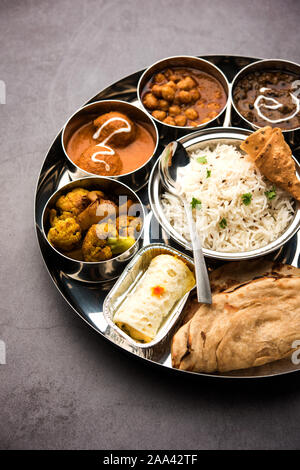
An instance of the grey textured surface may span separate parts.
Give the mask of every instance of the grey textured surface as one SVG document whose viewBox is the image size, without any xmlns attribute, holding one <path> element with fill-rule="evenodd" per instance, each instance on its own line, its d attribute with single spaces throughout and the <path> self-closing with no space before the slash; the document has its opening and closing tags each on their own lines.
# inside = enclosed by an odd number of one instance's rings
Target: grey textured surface
<svg viewBox="0 0 300 470">
<path fill-rule="evenodd" d="M 215 53 L 235 54 L 285 58 L 300 62 L 299 1 L 172 0 L 82 1 L 67 0 L 29 1 L 0 0 L 0 27 L 1 49 L 0 79 L 6 82 L 8 102 L 0 106 L 1 128 L 1 300 L 0 337 L 7 345 L 7 364 L 0 367 L 0 448 L 7 448 L 158 449 L 298 448 L 300 443 L 300 374 L 251 384 L 208 380 L 182 380 L 179 376 L 149 367 L 124 355 L 104 341 L 84 324 L 65 303 L 50 280 L 40 255 L 33 228 L 33 200 L 36 181 L 46 151 L 67 117 L 80 105 L 108 84 L 165 56 L 184 53 L 197 55 Z"/>
</svg>

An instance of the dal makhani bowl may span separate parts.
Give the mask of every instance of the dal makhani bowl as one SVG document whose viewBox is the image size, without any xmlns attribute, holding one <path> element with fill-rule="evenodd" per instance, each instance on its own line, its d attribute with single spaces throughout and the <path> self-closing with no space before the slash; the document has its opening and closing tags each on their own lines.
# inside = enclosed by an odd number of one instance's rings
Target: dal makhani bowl
<svg viewBox="0 0 300 470">
<path fill-rule="evenodd" d="M 277 250 L 295 234 L 300 225 L 299 203 L 287 192 L 271 182 L 265 177 L 241 148 L 245 139 L 253 133 L 249 131 L 237 128 L 216 128 L 197 132 L 179 139 L 190 156 L 190 163 L 177 171 L 177 179 L 180 183 L 182 194 L 191 205 L 197 230 L 202 241 L 204 256 L 225 260 L 238 260 L 254 258 Z M 151 207 L 157 219 L 169 236 L 185 248 L 191 251 L 191 246 L 184 208 L 177 197 L 166 192 L 160 182 L 156 164 L 150 177 L 149 192 Z M 299 163 L 294 159 L 298 178 L 300 173 Z"/>
<path fill-rule="evenodd" d="M 232 84 L 231 95 L 233 114 L 235 121 L 243 126 L 254 129 L 258 129 L 267 125 L 281 128 L 287 142 L 289 142 L 293 145 L 298 145 L 300 138 L 300 65 L 293 62 L 277 59 L 265 59 L 253 63 L 243 68 L 235 77 Z"/>
<path fill-rule="evenodd" d="M 159 138 L 157 129 L 152 119 L 144 112 L 132 104 L 117 100 L 106 100 L 92 103 L 85 106 L 75 113 L 68 121 L 64 127 L 62 134 L 62 145 L 68 161 L 72 179 L 80 177 L 95 175 L 116 179 L 130 185 L 133 189 L 137 190 L 147 183 L 151 168 L 151 163 L 157 148 Z"/>
</svg>

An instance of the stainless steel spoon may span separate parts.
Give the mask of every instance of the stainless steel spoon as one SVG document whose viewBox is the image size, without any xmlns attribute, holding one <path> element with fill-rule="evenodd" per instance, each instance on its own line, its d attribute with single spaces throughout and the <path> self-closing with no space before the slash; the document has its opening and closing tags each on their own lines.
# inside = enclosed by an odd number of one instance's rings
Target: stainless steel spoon
<svg viewBox="0 0 300 470">
<path fill-rule="evenodd" d="M 196 282 L 198 303 L 212 304 L 211 292 L 209 279 L 201 243 L 196 228 L 192 213 L 192 207 L 181 194 L 181 189 L 180 184 L 176 181 L 178 168 L 186 166 L 190 161 L 188 154 L 182 144 L 174 140 L 167 145 L 160 157 L 159 166 L 160 177 L 163 185 L 169 192 L 179 197 L 183 204 L 186 214 L 190 235 L 193 250 L 193 254 L 195 265 Z"/>
</svg>

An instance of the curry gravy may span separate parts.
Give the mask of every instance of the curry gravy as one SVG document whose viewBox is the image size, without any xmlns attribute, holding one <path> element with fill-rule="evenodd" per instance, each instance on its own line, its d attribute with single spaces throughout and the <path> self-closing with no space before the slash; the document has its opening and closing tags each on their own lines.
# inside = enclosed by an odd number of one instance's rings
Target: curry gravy
<svg viewBox="0 0 300 470">
<path fill-rule="evenodd" d="M 151 132 L 147 129 L 146 124 L 135 123 L 136 131 L 134 140 L 125 147 L 120 147 L 112 144 L 108 141 L 107 143 L 116 153 L 122 163 L 122 167 L 119 173 L 111 173 L 110 175 L 120 174 L 121 175 L 129 173 L 143 166 L 149 159 L 153 153 L 155 148 L 155 142 Z M 91 172 L 89 162 L 82 158 L 82 155 L 89 147 L 100 143 L 93 138 L 96 130 L 92 120 L 78 129 L 71 137 L 67 145 L 66 151 L 70 159 L 79 167 L 86 171 Z M 94 173 L 96 174 L 109 175 L 105 172 Z M 87 155 L 86 159 L 91 160 Z"/>
</svg>

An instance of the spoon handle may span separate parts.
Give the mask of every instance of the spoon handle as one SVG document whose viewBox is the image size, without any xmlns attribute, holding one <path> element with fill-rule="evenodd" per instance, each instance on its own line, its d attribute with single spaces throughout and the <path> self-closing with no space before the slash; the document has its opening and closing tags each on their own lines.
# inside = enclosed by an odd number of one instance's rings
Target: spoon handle
<svg viewBox="0 0 300 470">
<path fill-rule="evenodd" d="M 197 295 L 198 302 L 201 303 L 211 304 L 212 300 L 210 284 L 206 265 L 199 236 L 197 232 L 190 205 L 184 200 L 184 206 L 187 218 L 188 225 L 191 238 L 195 268 L 196 279 Z"/>
</svg>

